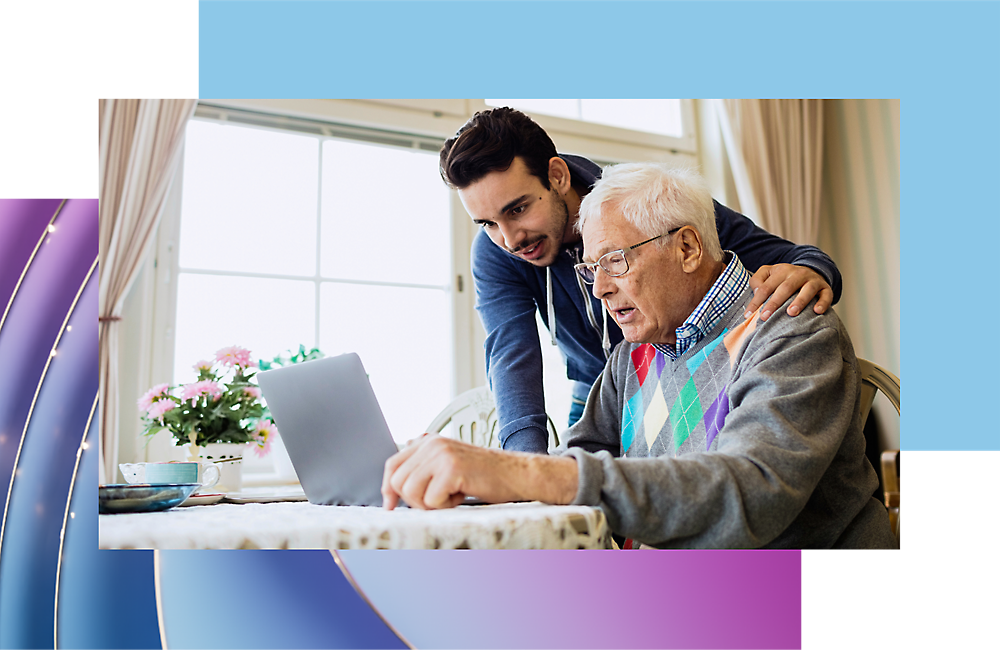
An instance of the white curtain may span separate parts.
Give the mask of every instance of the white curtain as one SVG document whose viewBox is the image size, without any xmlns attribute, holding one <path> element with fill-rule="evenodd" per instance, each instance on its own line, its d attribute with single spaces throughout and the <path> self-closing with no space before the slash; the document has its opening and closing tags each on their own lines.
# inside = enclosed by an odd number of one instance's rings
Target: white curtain
<svg viewBox="0 0 1000 650">
<path fill-rule="evenodd" d="M 714 101 L 742 212 L 752 218 L 764 229 L 799 244 L 816 245 L 818 240 L 823 156 L 823 100 L 784 100 L 733 99 Z"/>
<path fill-rule="evenodd" d="M 127 291 L 138 273 L 155 235 L 168 191 L 179 163 L 186 125 L 195 108 L 196 99 L 114 100 L 100 100 L 99 111 L 100 187 L 99 307 L 101 320 L 99 339 L 101 404 L 100 405 L 101 477 L 115 477 L 118 441 L 118 327 Z"/>
</svg>

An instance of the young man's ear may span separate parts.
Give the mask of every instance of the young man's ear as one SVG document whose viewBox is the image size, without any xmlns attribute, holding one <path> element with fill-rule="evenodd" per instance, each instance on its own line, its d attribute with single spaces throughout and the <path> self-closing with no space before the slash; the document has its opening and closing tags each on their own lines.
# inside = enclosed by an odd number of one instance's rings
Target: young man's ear
<svg viewBox="0 0 1000 650">
<path fill-rule="evenodd" d="M 566 163 L 562 158 L 555 156 L 549 160 L 549 165 L 548 174 L 550 186 L 560 194 L 565 194 L 569 189 L 571 185 L 571 177 L 570 172 Z"/>
</svg>

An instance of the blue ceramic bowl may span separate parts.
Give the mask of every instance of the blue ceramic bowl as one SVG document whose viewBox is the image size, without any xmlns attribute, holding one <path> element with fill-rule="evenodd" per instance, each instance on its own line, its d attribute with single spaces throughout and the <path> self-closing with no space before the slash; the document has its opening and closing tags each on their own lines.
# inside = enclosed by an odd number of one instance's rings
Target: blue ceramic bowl
<svg viewBox="0 0 1000 650">
<path fill-rule="evenodd" d="M 107 514 L 162 511 L 180 504 L 202 485 L 198 483 L 184 483 L 182 484 L 118 484 L 99 486 L 99 514 Z"/>
</svg>

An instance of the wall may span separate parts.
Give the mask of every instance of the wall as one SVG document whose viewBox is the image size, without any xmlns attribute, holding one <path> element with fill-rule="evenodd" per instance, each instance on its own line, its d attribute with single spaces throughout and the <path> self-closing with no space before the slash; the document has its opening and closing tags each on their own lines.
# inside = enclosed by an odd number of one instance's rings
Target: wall
<svg viewBox="0 0 1000 650">
<path fill-rule="evenodd" d="M 843 276 L 843 297 L 835 309 L 848 327 L 857 355 L 878 364 L 900 376 L 900 104 L 899 100 L 827 100 L 824 109 L 824 169 L 819 246 L 834 258 Z M 894 409 L 882 397 L 875 404 L 883 447 L 899 448 L 899 421 Z"/>
</svg>

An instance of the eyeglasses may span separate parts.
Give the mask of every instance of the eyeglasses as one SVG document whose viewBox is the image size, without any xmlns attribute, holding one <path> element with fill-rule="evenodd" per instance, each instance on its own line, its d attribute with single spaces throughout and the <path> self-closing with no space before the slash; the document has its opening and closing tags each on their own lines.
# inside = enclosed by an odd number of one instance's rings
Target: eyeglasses
<svg viewBox="0 0 1000 650">
<path fill-rule="evenodd" d="M 600 257 L 596 263 L 577 263 L 574 268 L 586 284 L 593 284 L 596 279 L 596 273 L 598 266 L 610 277 L 619 277 L 628 272 L 629 266 L 624 252 L 633 250 L 641 246 L 678 231 L 684 226 L 670 230 L 666 233 L 641 242 L 625 249 L 620 249 L 609 252 Z"/>
</svg>

